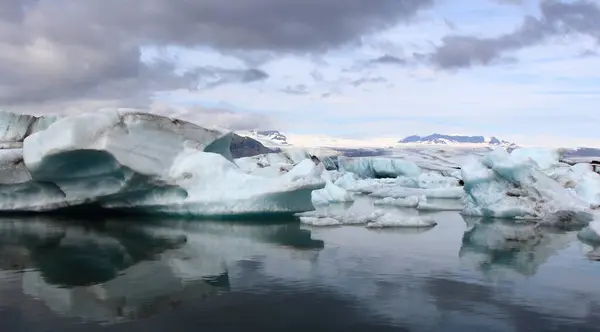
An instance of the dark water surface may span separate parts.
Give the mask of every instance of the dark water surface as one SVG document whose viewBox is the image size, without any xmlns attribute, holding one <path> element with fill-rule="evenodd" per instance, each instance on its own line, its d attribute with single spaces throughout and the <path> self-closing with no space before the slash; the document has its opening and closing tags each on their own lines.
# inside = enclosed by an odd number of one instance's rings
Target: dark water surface
<svg viewBox="0 0 600 332">
<path fill-rule="evenodd" d="M 91 222 L 41 217 L 0 219 L 0 331 L 273 331 L 600 331 L 600 265 L 598 251 L 578 241 L 575 232 L 543 230 L 543 236 L 525 241 L 510 241 L 511 235 L 532 230 L 501 221 L 464 220 L 458 213 L 445 212 L 434 215 L 439 225 L 429 230 L 370 230 L 359 226 L 351 227 L 308 229 L 293 221 L 273 223 L 111 219 Z"/>
</svg>

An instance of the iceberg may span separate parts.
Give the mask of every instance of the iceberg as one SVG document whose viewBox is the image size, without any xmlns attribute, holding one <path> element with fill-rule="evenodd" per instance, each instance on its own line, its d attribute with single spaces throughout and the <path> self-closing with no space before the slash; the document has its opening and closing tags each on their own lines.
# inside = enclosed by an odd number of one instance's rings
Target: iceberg
<svg viewBox="0 0 600 332">
<path fill-rule="evenodd" d="M 421 170 L 415 163 L 397 158 L 371 157 L 366 157 L 352 158 L 340 156 L 338 162 L 340 171 L 344 171 L 354 173 L 363 178 L 393 178 L 401 176 L 406 176 L 415 177 L 421 174 Z"/>
<path fill-rule="evenodd" d="M 565 226 L 575 223 L 587 223 L 592 219 L 590 205 L 579 197 L 573 192 L 565 188 L 541 170 L 538 164 L 513 155 L 501 149 L 497 149 L 478 159 L 474 159 L 462 166 L 462 175 L 465 193 L 463 214 L 469 216 L 526 219 L 530 219 L 561 226 Z"/>
<path fill-rule="evenodd" d="M 385 199 L 379 202 L 366 197 L 358 197 L 355 201 L 350 204 L 333 204 L 325 206 L 317 206 L 315 211 L 312 211 L 295 214 L 303 224 L 316 227 L 323 226 L 362 225 L 367 228 L 431 228 L 437 224 L 432 218 L 424 216 L 420 216 L 417 210 L 409 210 L 400 204 L 387 204 L 389 201 Z M 417 207 L 419 197 L 414 197 L 406 201 L 410 207 Z M 414 206 L 412 201 L 415 200 Z"/>
<path fill-rule="evenodd" d="M 396 198 L 388 197 L 381 199 L 375 200 L 374 203 L 376 205 L 391 205 L 403 208 L 417 208 L 421 201 L 426 201 L 426 196 L 410 196 L 405 198 Z"/>
<path fill-rule="evenodd" d="M 336 219 L 329 217 L 312 217 L 307 216 L 303 217 L 299 217 L 302 224 L 313 226 L 337 226 L 342 225 L 342 222 L 337 219 Z"/>
<path fill-rule="evenodd" d="M 46 129 L 51 124 L 56 121 L 57 121 L 58 117 L 50 116 L 39 117 L 26 114 L 17 114 L 0 110 L 0 149 L 4 149 L 21 148 L 24 140 L 27 136 Z"/>
<path fill-rule="evenodd" d="M 560 162 L 558 161 L 563 157 L 567 150 L 561 149 L 533 148 L 520 148 L 513 150 L 510 154 L 513 160 L 521 163 L 530 162 L 535 163 L 535 166 L 546 173 L 550 173 L 559 166 Z"/>
<path fill-rule="evenodd" d="M 570 167 L 562 167 L 557 169 L 554 173 L 553 178 L 557 181 L 564 187 L 571 190 L 579 197 L 589 204 L 594 208 L 600 208 L 600 174 L 593 171 L 591 165 L 582 163 L 583 164 L 577 164 Z"/>
<path fill-rule="evenodd" d="M 427 228 L 432 227 L 437 225 L 434 219 L 430 217 L 424 217 L 418 216 L 414 217 L 402 217 L 392 213 L 386 213 L 378 218 L 374 221 L 368 223 L 365 227 L 370 228 L 388 228 L 392 227 L 411 228 Z"/>
<path fill-rule="evenodd" d="M 250 174 L 268 177 L 276 177 L 287 173 L 300 162 L 312 161 L 312 156 L 302 149 L 286 149 L 281 152 L 237 159 L 234 161 L 240 168 Z M 327 166 L 321 159 L 317 159 L 315 169 L 318 169 L 325 184 L 323 189 L 314 190 L 311 195 L 311 200 L 314 205 L 325 205 L 333 203 L 349 202 L 354 199 L 353 195 L 343 188 L 334 183 L 332 174 L 327 170 Z"/>
<path fill-rule="evenodd" d="M 313 210 L 311 191 L 325 188 L 325 182 L 321 177 L 322 169 L 308 159 L 291 166 L 287 172 L 268 177 L 249 174 L 235 164 L 230 151 L 232 132 L 206 128 L 184 121 L 145 113 L 115 110 L 103 110 L 93 113 L 87 113 L 56 119 L 9 117 L 4 136 L 6 140 L 23 140 L 22 148 L 0 150 L 0 211 L 47 211 L 84 205 L 92 205 L 97 207 L 142 212 L 200 216 L 260 213 L 292 213 Z"/>
<path fill-rule="evenodd" d="M 464 195 L 464 191 L 462 187 L 444 188 L 425 189 L 419 188 L 393 187 L 385 187 L 371 193 L 369 196 L 383 198 L 387 197 L 398 198 L 404 198 L 414 196 L 425 196 L 426 198 L 449 199 L 461 199 Z"/>
</svg>

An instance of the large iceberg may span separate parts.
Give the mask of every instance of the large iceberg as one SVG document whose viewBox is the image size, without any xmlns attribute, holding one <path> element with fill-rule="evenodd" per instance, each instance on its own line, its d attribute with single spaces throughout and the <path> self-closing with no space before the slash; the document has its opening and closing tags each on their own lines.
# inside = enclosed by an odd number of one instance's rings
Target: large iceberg
<svg viewBox="0 0 600 332">
<path fill-rule="evenodd" d="M 581 163 L 568 167 L 562 167 L 555 170 L 552 177 L 558 181 L 562 186 L 573 191 L 575 194 L 595 208 L 600 208 L 600 174 L 594 172 L 590 164 Z"/>
<path fill-rule="evenodd" d="M 313 210 L 311 192 L 325 187 L 325 182 L 321 177 L 322 170 L 309 159 L 301 161 L 279 176 L 265 177 L 246 173 L 234 163 L 230 152 L 231 132 L 204 128 L 188 122 L 150 114 L 115 110 L 103 110 L 95 113 L 88 113 L 44 121 L 36 118 L 26 121 L 14 114 L 6 120 L 5 141 L 23 139 L 22 148 L 0 150 L 0 211 L 46 211 L 88 204 L 106 208 L 200 216 L 258 213 L 299 212 Z"/>
<path fill-rule="evenodd" d="M 462 175 L 465 193 L 463 215 L 475 216 L 526 219 L 531 219 L 559 225 L 589 222 L 592 218 L 590 211 L 590 204 L 580 197 L 574 192 L 566 188 L 547 174 L 548 168 L 552 168 L 552 163 L 548 162 L 548 158 L 537 158 L 545 162 L 537 162 L 532 158 L 525 158 L 523 152 L 513 155 L 501 149 L 497 149 L 478 159 L 473 159 L 462 167 Z M 543 171 L 540 167 L 547 167 Z"/>
<path fill-rule="evenodd" d="M 28 136 L 32 134 L 46 129 L 51 124 L 59 118 L 52 116 L 47 116 L 41 117 L 25 114 L 16 114 L 4 111 L 0 111 L 0 148 L 2 149 L 21 148 L 24 140 Z"/>
</svg>

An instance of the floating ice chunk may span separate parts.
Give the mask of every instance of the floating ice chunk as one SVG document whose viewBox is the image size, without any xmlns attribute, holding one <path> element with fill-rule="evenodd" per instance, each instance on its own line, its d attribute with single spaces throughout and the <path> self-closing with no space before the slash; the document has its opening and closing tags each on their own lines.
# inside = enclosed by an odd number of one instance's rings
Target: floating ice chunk
<svg viewBox="0 0 600 332">
<path fill-rule="evenodd" d="M 462 167 L 462 171 L 466 195 L 464 201 L 465 207 L 463 211 L 463 215 L 491 217 L 538 219 L 548 223 L 561 224 L 575 222 L 586 222 L 591 220 L 589 205 L 572 192 L 566 189 L 540 170 L 534 163 L 516 160 L 504 150 L 498 149 L 484 156 L 481 160 L 473 159 Z"/>
<path fill-rule="evenodd" d="M 592 222 L 587 226 L 578 233 L 578 237 L 581 241 L 592 244 L 596 245 L 600 245 L 600 220 Z"/>
<path fill-rule="evenodd" d="M 417 176 L 421 173 L 421 169 L 413 162 L 395 158 L 373 157 L 368 157 L 352 158 L 340 156 L 338 159 L 339 167 L 341 171 L 352 172 L 363 178 L 394 178 L 400 176 Z"/>
<path fill-rule="evenodd" d="M 461 211 L 463 207 L 459 200 L 439 200 L 435 203 L 428 203 L 427 197 L 424 195 L 420 196 L 411 196 L 404 198 L 393 198 L 389 197 L 373 201 L 375 205 L 389 205 L 404 208 L 415 208 L 422 211 Z"/>
<path fill-rule="evenodd" d="M 412 196 L 404 198 L 398 198 L 396 199 L 391 197 L 387 197 L 382 199 L 377 200 L 373 203 L 376 205 L 391 205 L 399 207 L 408 208 L 416 208 L 422 200 L 426 200 L 426 196 Z"/>
<path fill-rule="evenodd" d="M 464 195 L 464 191 L 462 187 L 443 188 L 429 189 L 411 188 L 397 187 L 385 187 L 387 188 L 382 188 L 371 193 L 370 196 L 375 197 L 382 197 L 403 198 L 413 196 L 424 196 L 428 198 L 451 199 L 461 199 Z"/>
<path fill-rule="evenodd" d="M 338 220 L 330 217 L 329 217 L 300 217 L 300 221 L 304 224 L 312 226 L 338 226 L 343 224 Z"/>
<path fill-rule="evenodd" d="M 417 209 L 421 211 L 462 211 L 463 209 L 462 204 L 452 204 L 453 202 L 460 203 L 460 201 L 454 200 L 446 200 L 446 202 L 429 203 L 426 201 L 422 201 L 418 203 Z"/>
<path fill-rule="evenodd" d="M 558 168 L 553 176 L 562 186 L 573 191 L 582 199 L 593 207 L 600 207 L 600 174 L 594 172 L 590 164 L 576 164 L 575 166 L 569 167 Z"/>
<path fill-rule="evenodd" d="M 354 199 L 353 195 L 344 189 L 336 185 L 332 182 L 328 181 L 323 189 L 312 191 L 312 201 L 314 205 L 322 205 L 334 203 L 348 202 Z"/>
<path fill-rule="evenodd" d="M 377 218 L 374 222 L 370 222 L 365 226 L 368 228 L 377 228 L 400 227 L 414 228 L 431 227 L 438 225 L 433 218 L 420 216 L 416 217 L 400 216 L 397 214 L 387 213 Z"/>
<path fill-rule="evenodd" d="M 361 199 L 354 201 L 351 205 L 345 204 L 317 205 L 315 211 L 310 211 L 296 214 L 296 216 L 301 217 L 326 218 L 331 218 L 339 220 L 342 224 L 351 225 L 365 224 L 376 219 L 386 213 L 383 209 L 375 209 L 374 205 L 368 200 Z"/>
</svg>

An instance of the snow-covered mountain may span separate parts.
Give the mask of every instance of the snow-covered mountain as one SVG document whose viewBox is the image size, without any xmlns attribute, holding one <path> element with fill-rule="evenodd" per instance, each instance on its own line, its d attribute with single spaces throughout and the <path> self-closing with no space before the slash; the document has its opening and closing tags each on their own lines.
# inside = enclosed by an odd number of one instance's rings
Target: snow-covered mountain
<svg viewBox="0 0 600 332">
<path fill-rule="evenodd" d="M 285 135 L 278 131 L 274 130 L 270 130 L 266 131 L 255 131 L 256 135 L 258 135 L 264 137 L 269 140 L 272 141 L 285 145 L 289 144 Z"/>
<path fill-rule="evenodd" d="M 286 147 L 291 145 L 288 141 L 288 139 L 285 135 L 278 131 L 274 130 L 270 130 L 262 131 L 253 130 L 251 131 L 239 131 L 235 133 L 238 135 L 251 138 L 261 143 L 266 147 L 271 148 L 275 148 Z"/>
<path fill-rule="evenodd" d="M 421 136 L 415 135 L 409 136 L 399 141 L 402 144 L 427 144 L 446 145 L 450 144 L 454 145 L 465 144 L 475 144 L 497 146 L 516 147 L 515 143 L 502 140 L 496 137 L 472 136 L 436 134 L 438 133 L 435 133 L 427 136 Z"/>
</svg>

